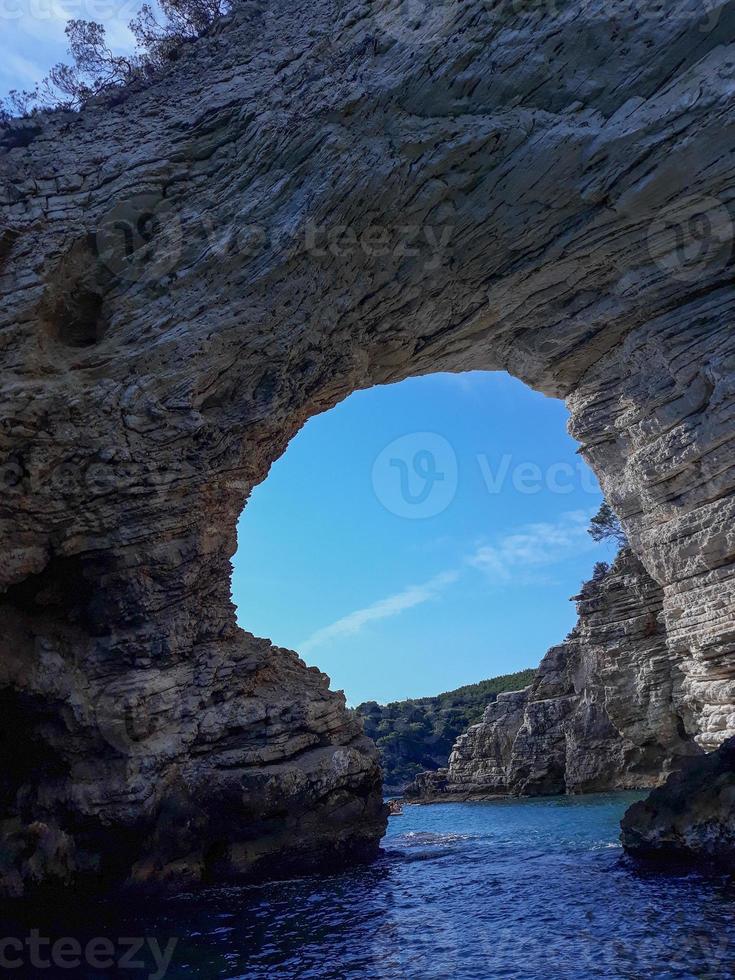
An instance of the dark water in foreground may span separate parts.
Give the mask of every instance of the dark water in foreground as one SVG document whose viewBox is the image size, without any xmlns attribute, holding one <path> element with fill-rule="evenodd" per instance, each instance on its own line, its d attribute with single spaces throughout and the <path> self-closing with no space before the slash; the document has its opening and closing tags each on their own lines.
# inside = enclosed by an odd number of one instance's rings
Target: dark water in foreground
<svg viewBox="0 0 735 980">
<path fill-rule="evenodd" d="M 691 872 L 643 869 L 625 857 L 617 842 L 620 816 L 634 795 L 618 794 L 573 798 L 407 807 L 404 815 L 391 818 L 383 859 L 372 867 L 321 880 L 292 881 L 255 888 L 222 888 L 124 912 L 98 905 L 93 924 L 86 912 L 65 935 L 128 937 L 155 937 L 163 950 L 170 937 L 178 937 L 167 978 L 246 978 L 252 980 L 290 978 L 456 978 L 475 980 L 502 978 L 735 978 L 735 888 L 724 879 Z M 50 976 L 119 977 L 160 976 L 147 944 L 136 957 L 146 968 L 3 970 L 2 976 Z"/>
</svg>

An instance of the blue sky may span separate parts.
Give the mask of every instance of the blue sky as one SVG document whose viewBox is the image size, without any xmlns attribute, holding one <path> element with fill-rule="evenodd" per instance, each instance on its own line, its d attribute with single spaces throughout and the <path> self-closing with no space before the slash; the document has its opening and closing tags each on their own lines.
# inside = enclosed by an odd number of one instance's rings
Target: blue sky
<svg viewBox="0 0 735 980">
<path fill-rule="evenodd" d="M 2 33 L 0 37 L 0 97 L 4 97 L 12 89 L 29 89 L 47 73 L 52 64 L 61 61 L 69 61 L 64 30 L 67 21 L 73 18 L 96 21 L 105 24 L 109 45 L 117 54 L 132 50 L 133 38 L 127 26 L 142 5 L 143 0 L 4 0 L 2 7 Z"/>
<path fill-rule="evenodd" d="M 577 618 L 570 600 L 597 560 L 610 560 L 613 548 L 595 544 L 585 530 L 602 497 L 595 480 L 566 431 L 567 412 L 562 402 L 546 398 L 504 374 L 477 373 L 457 375 L 439 374 L 356 393 L 329 412 L 310 420 L 253 495 L 241 519 L 233 585 L 240 623 L 249 630 L 300 652 L 306 661 L 325 670 L 353 705 L 368 698 L 383 701 L 430 694 L 537 663 L 550 645 L 563 639 Z"/>
</svg>

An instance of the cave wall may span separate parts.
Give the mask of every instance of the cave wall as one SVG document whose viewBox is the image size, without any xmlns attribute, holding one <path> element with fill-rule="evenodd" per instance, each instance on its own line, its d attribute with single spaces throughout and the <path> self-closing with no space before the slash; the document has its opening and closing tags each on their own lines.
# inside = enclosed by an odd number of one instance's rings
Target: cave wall
<svg viewBox="0 0 735 980">
<path fill-rule="evenodd" d="M 642 14 L 635 2 L 566 2 L 532 11 L 472 2 L 406 21 L 403 4 L 318 1 L 304 9 L 276 0 L 243 5 L 202 40 L 185 46 L 167 78 L 86 107 L 11 124 L 2 128 L 0 288 L 1 673 L 5 694 L 58 757 L 49 776 L 34 770 L 9 803 L 7 833 L 27 835 L 31 816 L 42 815 L 34 834 L 57 840 L 55 869 L 104 865 L 113 827 L 132 841 L 119 874 L 161 879 L 257 868 L 257 842 L 281 854 L 296 822 L 313 836 L 316 800 L 337 816 L 319 839 L 340 839 L 343 852 L 374 853 L 383 825 L 376 758 L 321 679 L 287 654 L 237 629 L 228 586 L 238 518 L 249 494 L 306 419 L 357 389 L 435 370 L 502 369 L 570 405 L 572 428 L 649 574 L 661 586 L 666 643 L 683 674 L 679 709 L 699 743 L 710 748 L 735 729 L 733 382 L 732 281 L 734 4 L 707 13 L 693 0 Z M 47 872 L 25 856 L 9 866 L 10 890 Z M 231 825 L 218 828 L 212 781 L 232 804 Z M 263 795 L 262 782 L 272 771 L 282 791 Z"/>
</svg>

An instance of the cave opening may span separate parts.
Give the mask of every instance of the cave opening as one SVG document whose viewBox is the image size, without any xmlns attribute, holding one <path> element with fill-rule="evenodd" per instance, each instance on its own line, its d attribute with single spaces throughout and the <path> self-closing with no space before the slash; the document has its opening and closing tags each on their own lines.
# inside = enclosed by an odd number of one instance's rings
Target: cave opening
<svg viewBox="0 0 735 980">
<path fill-rule="evenodd" d="M 351 705 L 376 700 L 382 703 L 438 693 L 536 665 L 550 644 L 561 641 L 575 623 L 574 607 L 568 600 L 592 573 L 595 562 L 610 561 L 617 550 L 611 542 L 597 543 L 588 534 L 589 521 L 604 499 L 598 483 L 566 429 L 568 414 L 563 402 L 536 392 L 505 372 L 433 373 L 355 392 L 333 408 L 309 419 L 250 499 L 239 524 L 239 549 L 233 561 L 233 596 L 243 626 L 297 652 L 326 671 Z"/>
</svg>

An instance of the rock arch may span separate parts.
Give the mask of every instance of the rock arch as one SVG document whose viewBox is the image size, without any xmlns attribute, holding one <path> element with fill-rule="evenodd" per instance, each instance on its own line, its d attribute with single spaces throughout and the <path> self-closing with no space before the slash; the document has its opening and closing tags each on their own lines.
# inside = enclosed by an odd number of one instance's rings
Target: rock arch
<svg viewBox="0 0 735 980">
<path fill-rule="evenodd" d="M 655 10 L 624 0 L 565 0 L 544 10 L 470 0 L 404 16 L 406 4 L 319 1 L 304 9 L 278 0 L 244 5 L 205 39 L 186 47 L 167 79 L 109 102 L 6 127 L 3 134 L 0 449 L 3 468 L 0 671 L 2 686 L 46 707 L 29 715 L 24 738 L 39 739 L 55 752 L 54 778 L 30 780 L 16 799 L 5 890 L 20 891 L 24 881 L 89 872 L 144 879 L 236 873 L 267 874 L 374 854 L 383 821 L 375 757 L 322 676 L 236 628 L 228 584 L 237 518 L 248 495 L 303 421 L 358 388 L 432 370 L 504 369 L 570 405 L 573 430 L 650 574 L 662 587 L 669 650 L 687 677 L 683 695 L 700 743 L 714 747 L 733 727 L 735 629 L 732 280 L 734 4 L 707 12 L 694 0 Z"/>
</svg>

